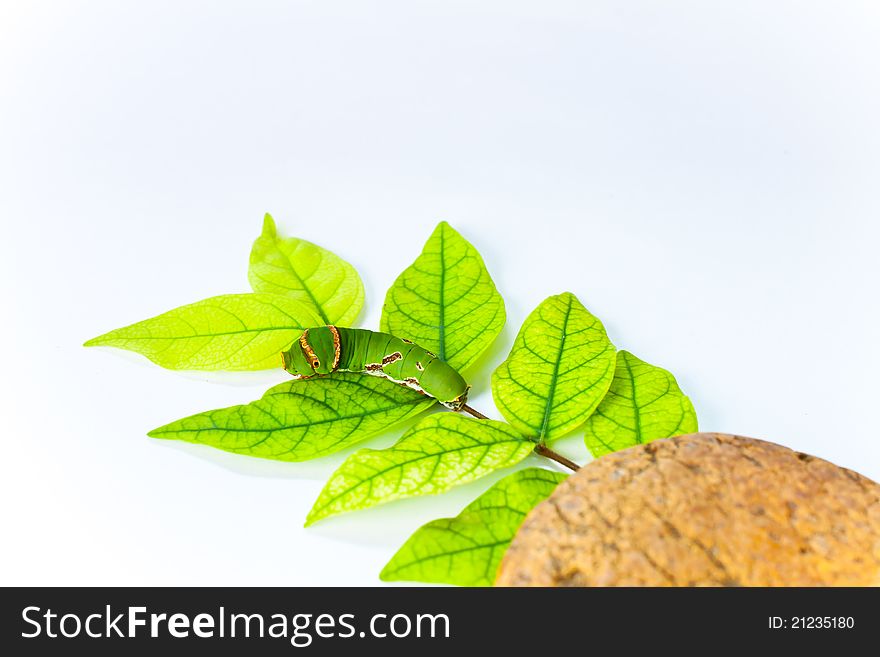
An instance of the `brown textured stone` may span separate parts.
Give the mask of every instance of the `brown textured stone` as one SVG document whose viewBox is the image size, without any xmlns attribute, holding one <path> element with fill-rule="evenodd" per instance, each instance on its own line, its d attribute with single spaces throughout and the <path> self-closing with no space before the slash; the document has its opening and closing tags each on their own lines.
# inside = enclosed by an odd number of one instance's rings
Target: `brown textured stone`
<svg viewBox="0 0 880 657">
<path fill-rule="evenodd" d="M 497 586 L 647 586 L 728 585 L 759 586 L 880 585 L 880 485 L 852 471 L 769 442 L 723 434 L 701 433 L 660 440 L 601 457 L 580 469 L 529 514 L 502 561 L 496 581 Z"/>
</svg>

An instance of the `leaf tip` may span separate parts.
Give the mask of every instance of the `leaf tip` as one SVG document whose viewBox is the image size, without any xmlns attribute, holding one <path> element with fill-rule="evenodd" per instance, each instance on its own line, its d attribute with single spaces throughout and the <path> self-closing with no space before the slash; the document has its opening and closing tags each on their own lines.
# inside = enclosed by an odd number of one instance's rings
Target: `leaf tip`
<svg viewBox="0 0 880 657">
<path fill-rule="evenodd" d="M 85 347 L 102 346 L 106 344 L 106 339 L 108 334 L 103 334 L 92 338 L 85 341 L 82 346 Z"/>
<path fill-rule="evenodd" d="M 435 232 L 439 233 L 443 233 L 454 238 L 464 239 L 461 235 L 458 230 L 445 220 L 441 220 L 436 227 Z"/>
<path fill-rule="evenodd" d="M 674 379 L 674 376 L 668 370 L 651 365 L 631 352 L 623 349 L 619 349 L 616 356 L 617 362 L 626 366 L 634 367 L 643 366 L 654 367 L 665 372 Z"/>
<path fill-rule="evenodd" d="M 444 237 L 448 235 L 458 235 L 457 231 L 445 220 L 440 220 L 437 224 L 431 235 L 431 238 L 437 238 Z"/>
<path fill-rule="evenodd" d="M 277 237 L 277 231 L 275 222 L 271 214 L 267 212 L 264 216 L 263 223 L 262 232 L 262 236 L 269 237 Z"/>
</svg>

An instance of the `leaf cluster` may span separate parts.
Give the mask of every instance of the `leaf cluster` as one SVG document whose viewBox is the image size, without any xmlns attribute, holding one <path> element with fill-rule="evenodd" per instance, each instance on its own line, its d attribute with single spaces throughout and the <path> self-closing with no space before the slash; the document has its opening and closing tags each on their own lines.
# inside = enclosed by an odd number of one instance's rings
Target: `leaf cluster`
<svg viewBox="0 0 880 657">
<path fill-rule="evenodd" d="M 492 372 L 492 396 L 506 423 L 449 413 L 424 413 L 438 404 L 418 392 L 364 373 L 343 372 L 276 385 L 252 403 L 194 414 L 148 432 L 154 438 L 185 441 L 248 456 L 288 461 L 303 461 L 329 455 L 410 422 L 409 428 L 391 448 L 357 450 L 331 475 L 309 513 L 305 524 L 409 497 L 438 494 L 502 469 L 518 468 L 492 486 L 453 518 L 437 519 L 418 529 L 390 560 L 380 575 L 385 579 L 489 586 L 503 553 L 528 511 L 549 495 L 565 474 L 533 464 L 553 465 L 535 455 L 535 450 L 579 429 L 594 457 L 649 441 L 698 430 L 696 413 L 671 373 L 614 347 L 602 323 L 570 292 L 547 297 L 524 321 L 505 360 Z M 205 299 L 107 333 L 86 342 L 86 346 L 110 346 L 138 352 L 164 368 L 195 370 L 254 370 L 279 367 L 278 352 L 289 347 L 305 328 L 327 324 L 354 325 L 364 305 L 364 287 L 357 270 L 332 252 L 302 239 L 279 236 L 273 217 L 266 215 L 262 231 L 251 248 L 248 276 L 253 292 Z M 446 222 L 438 224 L 418 257 L 400 274 L 386 294 L 379 328 L 417 343 L 465 374 L 500 335 L 506 319 L 504 303 L 478 251 Z M 533 466 L 520 468 L 530 458 Z"/>
</svg>

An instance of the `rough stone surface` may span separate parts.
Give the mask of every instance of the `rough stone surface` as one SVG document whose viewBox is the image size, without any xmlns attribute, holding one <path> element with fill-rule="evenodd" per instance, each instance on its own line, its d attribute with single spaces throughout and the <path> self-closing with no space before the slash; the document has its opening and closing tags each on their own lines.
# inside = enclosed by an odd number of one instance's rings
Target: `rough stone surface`
<svg viewBox="0 0 880 657">
<path fill-rule="evenodd" d="M 604 456 L 582 467 L 528 515 L 499 567 L 496 586 L 662 586 L 718 585 L 766 586 L 880 585 L 880 485 L 856 473 L 773 443 L 724 434 L 700 433 L 657 441 Z"/>
</svg>

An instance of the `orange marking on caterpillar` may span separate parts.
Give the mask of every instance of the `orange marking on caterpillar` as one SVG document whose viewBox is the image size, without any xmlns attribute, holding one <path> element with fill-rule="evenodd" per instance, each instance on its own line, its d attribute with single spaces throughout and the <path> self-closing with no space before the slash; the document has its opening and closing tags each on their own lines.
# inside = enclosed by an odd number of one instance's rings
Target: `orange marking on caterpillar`
<svg viewBox="0 0 880 657">
<path fill-rule="evenodd" d="M 319 367 L 320 362 L 308 341 L 308 328 L 301 335 L 299 339 L 300 345 L 304 352 L 312 367 L 315 368 Z"/>
<path fill-rule="evenodd" d="M 410 377 L 403 380 L 403 384 L 408 387 L 418 392 L 423 395 L 427 395 L 427 393 L 421 386 L 418 380 L 412 377 Z"/>
<path fill-rule="evenodd" d="M 332 325 L 327 325 L 333 336 L 334 354 L 334 358 L 332 366 L 333 371 L 337 370 L 341 355 L 341 341 L 339 332 L 336 326 Z"/>
</svg>

